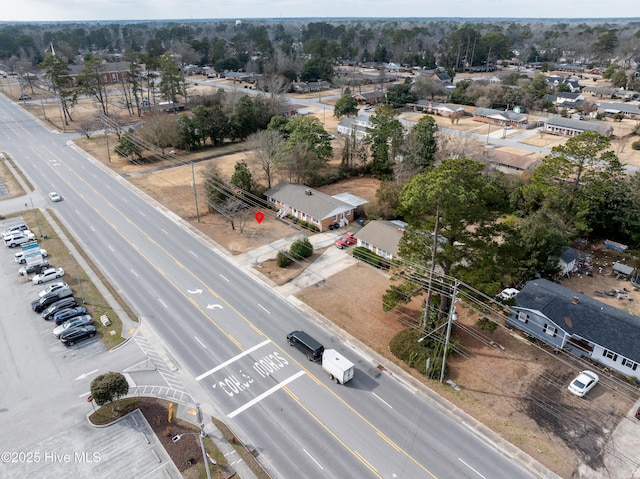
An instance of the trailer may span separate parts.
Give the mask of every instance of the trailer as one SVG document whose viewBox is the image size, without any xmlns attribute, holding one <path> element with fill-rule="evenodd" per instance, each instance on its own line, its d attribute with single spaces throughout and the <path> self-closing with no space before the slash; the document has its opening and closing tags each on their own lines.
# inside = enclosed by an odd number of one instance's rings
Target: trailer
<svg viewBox="0 0 640 479">
<path fill-rule="evenodd" d="M 354 376 L 355 370 L 355 365 L 342 355 L 335 350 L 331 349 L 327 349 L 323 351 L 322 362 L 322 369 L 329 374 L 329 377 L 337 383 L 344 384 L 351 380 Z"/>
</svg>

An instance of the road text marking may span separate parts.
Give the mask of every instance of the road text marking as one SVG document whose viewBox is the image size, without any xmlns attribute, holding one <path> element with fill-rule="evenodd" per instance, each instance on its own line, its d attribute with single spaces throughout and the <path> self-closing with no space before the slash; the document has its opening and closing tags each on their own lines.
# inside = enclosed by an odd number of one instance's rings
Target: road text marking
<svg viewBox="0 0 640 479">
<path fill-rule="evenodd" d="M 262 394 L 258 396 L 239 408 L 233 411 L 227 415 L 230 419 L 234 417 L 264 399 L 296 379 L 305 374 L 305 371 L 302 370 L 280 383 L 266 391 Z"/>
<path fill-rule="evenodd" d="M 197 382 L 225 367 L 235 361 L 247 355 L 271 342 L 270 340 L 266 340 L 254 346 L 241 353 L 230 359 L 222 363 L 216 367 L 206 372 L 195 378 Z"/>
</svg>

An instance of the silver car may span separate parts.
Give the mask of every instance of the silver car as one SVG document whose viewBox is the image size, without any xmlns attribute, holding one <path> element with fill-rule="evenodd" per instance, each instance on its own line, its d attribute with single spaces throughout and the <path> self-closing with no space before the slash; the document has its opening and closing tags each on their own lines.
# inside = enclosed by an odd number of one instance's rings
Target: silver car
<svg viewBox="0 0 640 479">
<path fill-rule="evenodd" d="M 82 315 L 71 319 L 58 326 L 54 328 L 53 333 L 56 338 L 59 338 L 63 332 L 69 329 L 90 324 L 94 321 L 90 315 Z"/>
</svg>

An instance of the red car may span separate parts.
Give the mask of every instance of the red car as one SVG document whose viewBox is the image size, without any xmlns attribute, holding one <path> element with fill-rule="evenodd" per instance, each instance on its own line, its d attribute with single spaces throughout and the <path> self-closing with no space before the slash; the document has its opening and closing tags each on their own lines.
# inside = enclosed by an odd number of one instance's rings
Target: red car
<svg viewBox="0 0 640 479">
<path fill-rule="evenodd" d="M 335 240 L 335 244 L 338 248 L 342 249 L 351 245 L 353 245 L 357 243 L 357 239 L 350 233 L 346 233 Z"/>
</svg>

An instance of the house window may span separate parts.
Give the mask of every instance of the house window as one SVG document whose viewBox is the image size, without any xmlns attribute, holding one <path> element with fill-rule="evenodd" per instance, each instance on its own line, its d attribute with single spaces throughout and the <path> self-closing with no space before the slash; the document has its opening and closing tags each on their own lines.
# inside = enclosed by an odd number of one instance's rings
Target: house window
<svg viewBox="0 0 640 479">
<path fill-rule="evenodd" d="M 622 364 L 622 365 L 627 367 L 634 371 L 637 369 L 638 364 L 628 359 L 624 358 L 623 357 Z"/>
<path fill-rule="evenodd" d="M 615 353 L 611 351 L 605 349 L 603 352 L 603 356 L 610 359 L 614 362 L 618 361 L 617 360 L 618 355 Z"/>
<path fill-rule="evenodd" d="M 338 220 L 338 215 L 336 215 L 338 214 L 334 215 L 334 222 L 337 222 Z"/>
<path fill-rule="evenodd" d="M 557 332 L 557 328 L 547 324 L 545 324 L 543 329 L 546 334 L 551 336 L 554 337 L 556 336 Z"/>
<path fill-rule="evenodd" d="M 523 312 L 518 312 L 517 319 L 522 322 L 525 323 L 527 323 L 529 318 L 528 315 Z"/>
<path fill-rule="evenodd" d="M 297 217 L 297 209 L 295 208 L 293 208 L 293 215 L 296 215 Z"/>
</svg>

